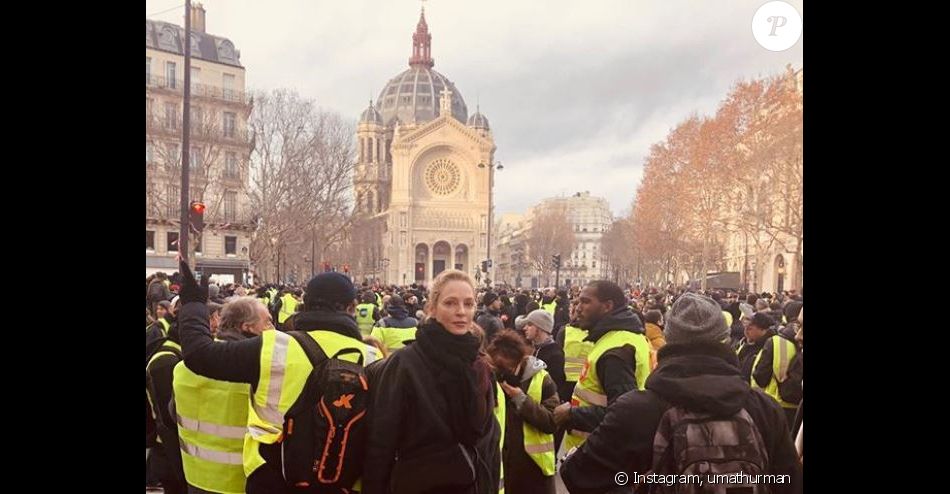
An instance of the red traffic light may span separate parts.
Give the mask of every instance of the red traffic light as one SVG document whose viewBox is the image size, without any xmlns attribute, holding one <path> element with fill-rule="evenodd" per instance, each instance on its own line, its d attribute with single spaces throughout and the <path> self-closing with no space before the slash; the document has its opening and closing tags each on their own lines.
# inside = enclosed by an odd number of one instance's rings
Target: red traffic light
<svg viewBox="0 0 950 494">
<path fill-rule="evenodd" d="M 200 201 L 193 201 L 190 203 L 189 218 L 192 230 L 198 233 L 202 232 L 205 226 L 204 220 L 205 204 Z"/>
</svg>

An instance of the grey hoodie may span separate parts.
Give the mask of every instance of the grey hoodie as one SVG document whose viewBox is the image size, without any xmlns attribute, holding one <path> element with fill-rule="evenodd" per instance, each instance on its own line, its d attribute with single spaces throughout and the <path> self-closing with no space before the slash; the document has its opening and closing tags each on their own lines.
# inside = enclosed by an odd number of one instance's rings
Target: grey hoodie
<svg viewBox="0 0 950 494">
<path fill-rule="evenodd" d="M 529 356 L 526 361 L 522 374 L 521 382 L 523 383 L 530 382 L 534 375 L 548 367 L 545 362 L 533 356 Z M 527 394 L 522 394 L 512 398 L 517 410 L 520 410 L 523 404 L 527 398 Z"/>
</svg>

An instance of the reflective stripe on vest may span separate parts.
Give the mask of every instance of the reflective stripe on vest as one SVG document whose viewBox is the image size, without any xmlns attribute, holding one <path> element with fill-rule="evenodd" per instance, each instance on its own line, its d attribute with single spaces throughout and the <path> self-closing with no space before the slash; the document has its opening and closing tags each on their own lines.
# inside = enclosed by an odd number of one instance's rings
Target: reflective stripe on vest
<svg viewBox="0 0 950 494">
<path fill-rule="evenodd" d="M 597 393 L 588 389 L 576 386 L 573 395 L 592 405 L 607 407 L 607 394 Z"/>
<path fill-rule="evenodd" d="M 554 435 L 545 433 L 530 425 L 527 421 L 523 421 L 523 434 L 525 451 L 539 467 L 545 476 L 552 476 L 555 472 L 555 466 Z M 527 395 L 540 406 L 542 402 L 542 392 L 544 377 L 548 375 L 545 370 L 541 370 L 533 376 L 529 386 Z"/>
<path fill-rule="evenodd" d="M 262 335 L 262 347 L 260 361 L 260 374 L 248 414 L 248 436 L 245 440 L 244 471 L 248 475 L 265 463 L 254 443 L 273 444 L 282 440 L 284 415 L 298 398 L 313 367 L 300 344 L 288 334 L 278 331 L 265 331 Z M 379 359 L 379 351 L 374 347 L 355 339 L 331 331 L 316 330 L 307 332 L 329 357 L 344 349 L 358 349 L 363 358 L 363 365 L 367 365 Z M 344 354 L 337 358 L 355 363 L 359 357 L 354 354 Z"/>
<path fill-rule="evenodd" d="M 505 395 L 499 383 L 495 382 L 496 392 L 496 405 L 494 410 L 494 414 L 496 419 L 500 425 L 500 436 L 499 451 L 503 450 L 506 424 L 506 406 Z M 504 466 L 501 461 L 498 491 L 499 494 L 504 494 Z"/>
<path fill-rule="evenodd" d="M 185 441 L 181 441 L 180 450 L 188 455 L 215 463 L 230 465 L 242 465 L 242 453 L 229 453 L 209 450 L 196 446 L 190 444 Z"/>
<path fill-rule="evenodd" d="M 416 338 L 417 327 L 401 328 L 381 327 L 377 326 L 372 329 L 371 336 L 381 341 L 388 351 L 404 348 L 406 341 L 414 341 Z"/>
<path fill-rule="evenodd" d="M 576 430 L 567 430 L 562 440 L 564 445 L 563 450 L 568 451 L 575 447 L 580 447 L 587 438 L 589 437 L 590 433 Z"/>
<path fill-rule="evenodd" d="M 359 304 L 356 308 L 356 322 L 363 334 L 370 334 L 374 325 L 375 325 L 374 315 L 376 307 L 374 304 Z"/>
<path fill-rule="evenodd" d="M 795 355 L 797 350 L 794 344 L 781 336 L 776 335 L 769 338 L 773 343 L 772 376 L 769 383 L 763 391 L 774 399 L 784 408 L 795 408 L 799 405 L 782 400 L 778 389 L 779 383 L 783 382 L 787 378 L 788 370 L 791 360 Z M 761 389 L 754 378 L 755 370 L 758 365 L 764 349 L 764 344 L 763 349 L 757 354 L 753 364 L 753 371 L 750 385 L 753 387 Z M 776 340 L 778 343 L 776 348 Z"/>
<path fill-rule="evenodd" d="M 577 382 L 583 369 L 584 364 L 586 363 L 587 357 L 594 345 L 594 342 L 584 341 L 588 334 L 588 331 L 569 325 L 565 327 L 564 343 L 565 365 L 565 373 L 566 381 L 571 382 Z"/>
<path fill-rule="evenodd" d="M 146 369 L 148 370 L 154 361 L 160 357 L 164 355 L 173 355 L 177 357 L 181 351 L 181 347 L 179 344 L 172 341 L 165 341 L 156 353 L 155 352 L 147 363 Z M 179 353 L 177 354 L 170 349 L 176 349 Z"/>
<path fill-rule="evenodd" d="M 638 389 L 644 389 L 645 380 L 650 373 L 650 345 L 646 338 L 643 334 L 620 330 L 609 331 L 599 338 L 590 352 L 579 380 L 575 386 L 571 402 L 575 406 L 607 406 L 607 396 L 602 386 L 602 380 L 597 374 L 597 364 L 601 356 L 610 350 L 627 345 L 633 346 L 635 350 L 635 368 L 633 369 Z M 568 445 L 579 446 L 585 438 L 570 430 L 568 434 L 571 438 Z"/>
<path fill-rule="evenodd" d="M 278 315 L 278 322 L 282 324 L 292 315 L 296 312 L 296 308 L 298 303 L 296 299 L 289 293 L 280 298 L 282 303 L 280 311 Z"/>
<path fill-rule="evenodd" d="M 244 493 L 246 478 L 243 467 L 243 448 L 247 425 L 250 385 L 245 383 L 236 383 L 214 380 L 194 373 L 181 361 L 175 366 L 173 384 L 176 403 L 178 430 L 184 475 L 189 484 L 203 490 L 217 493 L 236 494 Z"/>
</svg>

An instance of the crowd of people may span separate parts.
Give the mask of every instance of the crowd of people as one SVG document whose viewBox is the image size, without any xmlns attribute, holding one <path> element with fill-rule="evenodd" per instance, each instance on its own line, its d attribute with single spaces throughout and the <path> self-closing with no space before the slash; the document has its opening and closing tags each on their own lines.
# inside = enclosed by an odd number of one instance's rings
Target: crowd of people
<svg viewBox="0 0 950 494">
<path fill-rule="evenodd" d="M 618 482 L 618 472 L 678 475 L 743 472 L 729 488 L 750 488 L 749 492 L 802 492 L 802 293 L 791 291 L 774 294 L 724 290 L 622 286 L 604 279 L 569 288 L 534 290 L 478 287 L 468 274 L 450 269 L 439 274 L 430 285 L 384 286 L 365 282 L 358 286 L 340 272 L 320 273 L 305 286 L 212 284 L 181 263 L 178 273 L 152 275 L 146 282 L 146 406 L 147 488 L 161 485 L 165 492 L 273 493 L 294 492 L 431 493 L 555 493 L 557 474 L 571 493 L 632 492 L 637 485 Z"/>
</svg>

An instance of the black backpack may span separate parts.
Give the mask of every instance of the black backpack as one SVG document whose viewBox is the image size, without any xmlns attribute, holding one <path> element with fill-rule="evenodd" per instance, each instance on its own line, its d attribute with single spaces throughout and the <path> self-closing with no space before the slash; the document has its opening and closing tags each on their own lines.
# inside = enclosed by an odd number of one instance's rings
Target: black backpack
<svg viewBox="0 0 950 494">
<path fill-rule="evenodd" d="M 368 399 L 368 383 L 363 368 L 363 357 L 358 348 L 346 348 L 329 357 L 306 332 L 290 331 L 291 335 L 301 344 L 313 367 L 301 394 L 285 415 L 283 438 L 281 444 L 284 477 L 288 484 L 298 487 L 319 486 L 321 492 L 343 492 L 351 487 L 361 475 L 366 441 L 366 414 Z M 359 363 L 352 363 L 335 357 L 350 353 L 359 354 Z"/>
<path fill-rule="evenodd" d="M 673 485 L 660 483 L 641 483 L 637 492 L 688 494 L 708 493 L 725 494 L 767 494 L 771 492 L 767 483 L 755 483 L 755 476 L 767 474 L 769 469 L 768 453 L 762 437 L 756 425 L 746 410 L 742 409 L 731 416 L 719 417 L 689 411 L 680 407 L 671 407 L 662 416 L 654 437 L 653 467 L 650 473 L 677 476 Z M 678 477 L 682 475 L 689 475 L 694 477 Z"/>
</svg>

